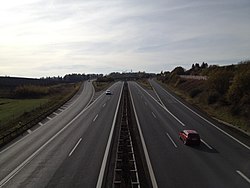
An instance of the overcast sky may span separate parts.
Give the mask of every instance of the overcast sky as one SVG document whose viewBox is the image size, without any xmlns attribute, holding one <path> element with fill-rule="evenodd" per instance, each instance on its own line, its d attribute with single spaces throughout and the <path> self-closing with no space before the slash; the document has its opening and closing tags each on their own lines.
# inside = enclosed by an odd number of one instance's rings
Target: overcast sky
<svg viewBox="0 0 250 188">
<path fill-rule="evenodd" d="M 189 69 L 193 63 L 206 61 L 209 65 L 214 64 L 222 65 L 231 64 L 250 59 L 250 0 L 135 0 L 6 0 L 0 0 L 1 4 L 0 9 L 0 76 L 18 76 L 27 77 L 60 76 L 70 73 L 105 73 L 127 71 L 136 71 L 157 72 L 171 70 L 177 66 Z"/>
</svg>

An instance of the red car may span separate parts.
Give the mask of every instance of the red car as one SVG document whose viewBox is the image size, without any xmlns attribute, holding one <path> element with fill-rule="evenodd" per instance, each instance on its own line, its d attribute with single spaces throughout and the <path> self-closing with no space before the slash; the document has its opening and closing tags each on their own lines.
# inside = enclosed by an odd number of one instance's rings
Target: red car
<svg viewBox="0 0 250 188">
<path fill-rule="evenodd" d="M 180 132 L 179 135 L 180 139 L 182 140 L 185 145 L 200 145 L 200 137 L 198 133 L 194 130 L 184 130 Z"/>
</svg>

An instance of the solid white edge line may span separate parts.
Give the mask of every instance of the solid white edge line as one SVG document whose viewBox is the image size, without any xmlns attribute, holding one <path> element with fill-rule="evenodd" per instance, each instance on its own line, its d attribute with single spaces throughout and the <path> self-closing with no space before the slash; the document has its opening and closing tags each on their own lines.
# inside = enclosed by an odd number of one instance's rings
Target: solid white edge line
<svg viewBox="0 0 250 188">
<path fill-rule="evenodd" d="M 149 80 L 150 85 L 153 89 L 153 90 L 160 102 L 165 109 L 166 107 L 165 105 L 159 96 L 155 89 L 152 85 L 150 81 Z"/>
<path fill-rule="evenodd" d="M 158 187 L 155 176 L 153 170 L 150 160 L 146 145 L 144 139 L 141 128 L 137 114 L 135 107 L 134 102 L 132 95 L 131 90 L 129 89 L 130 94 L 133 108 L 136 120 L 138 127 L 139 132 L 142 144 L 145 156 L 148 167 L 149 172 L 153 188 L 158 188 Z M 130 86 L 128 87 L 130 88 Z"/>
<path fill-rule="evenodd" d="M 213 150 L 213 148 L 203 140 L 201 138 L 201 142 L 207 146 L 210 150 Z"/>
<path fill-rule="evenodd" d="M 176 149 L 177 147 L 177 146 L 173 140 L 168 133 L 165 133 L 168 137 L 174 146 Z"/>
<path fill-rule="evenodd" d="M 249 183 L 250 183 L 250 179 L 241 172 L 242 171 L 236 170 L 237 173 Z"/>
<path fill-rule="evenodd" d="M 177 121 L 183 126 L 185 126 L 185 124 L 181 121 L 173 114 L 164 106 L 161 104 L 152 96 L 143 88 L 138 84 L 136 82 L 137 87 L 138 86 L 145 92 L 154 100 L 158 103 L 156 104 L 158 104 L 166 111 Z"/>
<path fill-rule="evenodd" d="M 39 148 L 23 162 L 18 166 L 3 179 L 0 182 L 0 187 L 4 186 L 7 182 L 11 179 L 34 158 L 42 149 L 52 141 L 67 128 L 80 116 L 95 103 L 91 103 L 90 105 L 85 108 L 76 116 L 64 127 L 52 137 L 45 143 Z M 96 101 L 101 98 L 102 94 L 94 101 Z M 7 148 L 1 152 L 0 153 L 1 153 L 7 150 L 9 148 Z"/>
<path fill-rule="evenodd" d="M 110 148 L 113 134 L 115 125 L 118 112 L 120 104 L 121 97 L 124 84 L 124 82 L 121 88 L 120 94 L 118 102 L 115 113 L 113 120 L 112 126 L 111 129 L 108 140 L 104 155 L 100 171 L 98 178 L 97 185 L 96 183 L 96 188 L 101 188 L 102 186 L 103 179 L 107 161 Z"/>
<path fill-rule="evenodd" d="M 28 135 L 25 136 L 21 138 L 21 139 L 16 142 L 13 143 L 13 144 L 1 151 L 0 150 L 0 154 L 3 153 L 9 149 L 13 147 L 20 142 L 25 139 Z M 92 86 L 92 90 L 93 92 L 92 97 L 84 108 L 83 111 L 85 111 L 85 109 L 89 109 L 88 108 L 93 99 L 94 95 L 95 94 L 93 84 Z M 44 124 L 40 122 L 39 123 L 40 127 L 41 126 L 45 125 L 45 122 Z M 39 130 L 39 127 L 37 130 L 36 128 L 33 132 L 33 133 Z M 102 95 L 101 95 L 95 100 L 97 101 Z"/>
<path fill-rule="evenodd" d="M 161 87 L 161 89 L 176 100 L 178 102 L 188 109 L 202 119 L 217 129 L 226 135 L 240 144 L 245 147 L 249 150 L 250 150 L 250 147 L 240 141 L 231 135 L 215 125 L 211 122 L 200 115 L 187 106 L 176 98 L 170 93 L 166 91 L 166 90 Z"/>
<path fill-rule="evenodd" d="M 68 156 L 70 157 L 80 143 L 82 139 L 83 138 L 80 138 L 74 147 L 71 151 Z"/>
<path fill-rule="evenodd" d="M 98 117 L 98 113 L 93 120 L 94 123 Z"/>
</svg>

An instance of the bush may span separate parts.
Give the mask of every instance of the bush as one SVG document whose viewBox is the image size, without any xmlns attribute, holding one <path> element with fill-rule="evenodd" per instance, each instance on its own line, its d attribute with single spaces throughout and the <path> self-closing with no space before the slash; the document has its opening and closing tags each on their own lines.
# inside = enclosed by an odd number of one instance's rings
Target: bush
<svg viewBox="0 0 250 188">
<path fill-rule="evenodd" d="M 208 104 L 213 104 L 217 102 L 220 97 L 219 93 L 215 91 L 213 92 L 212 92 L 208 95 L 208 99 L 207 100 Z"/>
<path fill-rule="evenodd" d="M 195 97 L 202 92 L 202 89 L 198 88 L 195 88 L 191 90 L 189 94 L 190 96 L 190 97 L 194 98 Z"/>
</svg>

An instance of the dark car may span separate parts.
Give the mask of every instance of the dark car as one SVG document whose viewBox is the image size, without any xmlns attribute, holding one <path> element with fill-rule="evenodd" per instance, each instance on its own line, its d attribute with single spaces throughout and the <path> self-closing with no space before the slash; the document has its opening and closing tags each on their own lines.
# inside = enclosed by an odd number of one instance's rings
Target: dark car
<svg viewBox="0 0 250 188">
<path fill-rule="evenodd" d="M 180 132 L 179 135 L 180 139 L 182 140 L 185 145 L 200 145 L 200 137 L 198 133 L 194 130 L 184 130 Z"/>
</svg>

